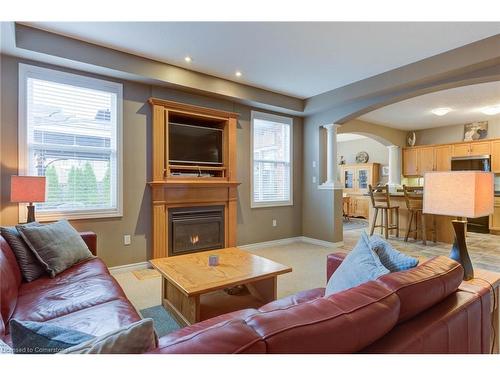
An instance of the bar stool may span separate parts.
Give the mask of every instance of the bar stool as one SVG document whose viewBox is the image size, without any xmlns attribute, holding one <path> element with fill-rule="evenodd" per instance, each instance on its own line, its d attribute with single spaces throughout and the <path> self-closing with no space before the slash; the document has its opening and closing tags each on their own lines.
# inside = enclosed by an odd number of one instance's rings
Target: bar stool
<svg viewBox="0 0 500 375">
<path fill-rule="evenodd" d="M 414 236 L 414 239 L 417 240 L 418 234 L 420 234 L 424 245 L 427 245 L 427 233 L 429 229 L 432 234 L 432 238 L 433 242 L 436 242 L 436 222 L 434 214 L 432 216 L 432 228 L 428 229 L 427 230 L 426 221 L 427 214 L 423 214 L 423 187 L 410 187 L 403 184 L 403 190 L 407 209 L 409 213 L 408 229 L 405 238 L 406 243 L 411 232 Z M 420 216 L 421 222 L 421 227 L 418 226 L 418 220 Z M 415 223 L 415 228 L 411 229 L 413 220 Z"/>
<path fill-rule="evenodd" d="M 375 228 L 381 228 L 381 234 L 385 231 L 385 238 L 388 239 L 389 231 L 396 230 L 396 237 L 399 237 L 399 206 L 391 206 L 388 186 L 378 186 L 374 188 L 369 184 L 369 193 L 371 200 L 372 206 L 375 211 L 370 231 L 370 235 L 373 235 Z M 376 222 L 379 210 L 381 210 L 381 224 L 376 226 Z M 391 224 L 391 218 L 394 211 L 396 215 L 396 224 Z"/>
</svg>

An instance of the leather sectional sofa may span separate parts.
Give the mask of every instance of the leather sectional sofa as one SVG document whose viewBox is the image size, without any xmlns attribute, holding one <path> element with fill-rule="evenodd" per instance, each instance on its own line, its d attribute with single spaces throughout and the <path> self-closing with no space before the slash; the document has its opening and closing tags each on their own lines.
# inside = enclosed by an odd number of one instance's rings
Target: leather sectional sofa
<svg viewBox="0 0 500 375">
<path fill-rule="evenodd" d="M 435 257 L 408 271 L 393 273 L 351 289 L 324 298 L 324 288 L 312 289 L 270 303 L 258 309 L 245 309 L 210 319 L 182 329 L 160 338 L 159 347 L 152 353 L 429 353 L 489 353 L 491 328 L 490 313 L 490 295 L 487 288 L 470 290 L 461 286 L 463 270 L 459 264 L 445 257 Z M 51 279 L 47 277 L 28 283 L 23 283 L 15 257 L 6 241 L 0 236 L 0 339 L 10 344 L 8 325 L 10 319 L 44 321 L 79 330 L 94 335 L 99 335 L 140 319 L 139 315 L 127 298 L 102 261 L 97 258 L 80 263 Z M 331 275 L 343 260 L 344 254 L 331 254 L 327 260 L 327 277 Z M 83 233 L 82 237 L 95 255 L 96 249 L 96 236 L 92 233 Z"/>
</svg>

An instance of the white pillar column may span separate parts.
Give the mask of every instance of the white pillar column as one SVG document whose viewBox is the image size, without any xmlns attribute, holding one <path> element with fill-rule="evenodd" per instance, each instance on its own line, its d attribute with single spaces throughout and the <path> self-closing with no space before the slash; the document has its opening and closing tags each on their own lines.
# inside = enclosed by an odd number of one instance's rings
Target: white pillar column
<svg viewBox="0 0 500 375">
<path fill-rule="evenodd" d="M 388 184 L 390 192 L 394 192 L 401 187 L 401 156 L 400 147 L 395 145 L 387 146 L 388 150 L 389 169 Z"/>
<path fill-rule="evenodd" d="M 327 179 L 324 183 L 320 185 L 320 188 L 331 189 L 337 189 L 341 188 L 338 170 L 338 159 L 337 152 L 338 154 L 337 139 L 337 129 L 341 126 L 337 124 L 328 124 L 322 126 L 327 132 L 327 155 L 326 159 Z"/>
</svg>

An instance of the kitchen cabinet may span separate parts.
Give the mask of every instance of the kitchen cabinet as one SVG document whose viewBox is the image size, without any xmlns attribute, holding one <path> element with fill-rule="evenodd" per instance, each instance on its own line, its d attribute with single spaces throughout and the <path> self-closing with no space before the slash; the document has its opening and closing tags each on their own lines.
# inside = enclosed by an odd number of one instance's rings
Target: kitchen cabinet
<svg viewBox="0 0 500 375">
<path fill-rule="evenodd" d="M 452 157 L 466 157 L 486 155 L 491 155 L 492 169 L 493 172 L 500 173 L 500 139 L 496 140 L 488 141 L 465 142 L 450 144 L 412 147 L 403 149 L 403 163 L 402 167 L 403 175 L 408 177 L 421 176 L 426 172 L 433 171 L 451 171 L 451 161 Z"/>
<path fill-rule="evenodd" d="M 418 175 L 417 162 L 418 157 L 417 156 L 417 149 L 413 148 L 405 148 L 403 151 L 403 175 L 408 176 L 414 176 Z"/>
<path fill-rule="evenodd" d="M 500 231 L 500 197 L 495 197 L 494 204 L 494 212 L 490 217 L 489 225 L 489 229 L 493 231 Z"/>
<path fill-rule="evenodd" d="M 438 146 L 434 147 L 435 169 L 433 170 L 438 171 L 450 171 L 451 169 L 451 146 L 449 145 L 445 145 L 441 146 Z"/>
<path fill-rule="evenodd" d="M 467 142 L 455 144 L 452 145 L 452 156 L 455 157 L 480 156 L 479 155 L 490 155 L 490 141 L 485 142 Z"/>
<path fill-rule="evenodd" d="M 425 147 L 417 149 L 417 171 L 418 175 L 422 175 L 426 172 L 435 171 L 434 156 L 434 147 Z"/>
<path fill-rule="evenodd" d="M 495 141 L 491 142 L 491 166 L 492 172 L 496 173 L 500 173 L 500 140 Z"/>
<path fill-rule="evenodd" d="M 470 144 L 468 143 L 463 143 L 459 144 L 456 144 L 452 145 L 452 156 L 455 157 L 462 157 L 469 156 L 470 148 Z"/>
<path fill-rule="evenodd" d="M 345 207 L 347 216 L 354 217 L 360 217 L 368 219 L 369 215 L 370 198 L 368 196 L 358 195 L 352 194 L 354 195 L 349 195 L 349 203 L 347 207 Z"/>
<path fill-rule="evenodd" d="M 351 193 L 364 194 L 368 192 L 368 186 L 370 185 L 375 186 L 379 180 L 379 173 L 380 163 L 367 163 L 365 164 L 346 164 L 341 166 L 341 182 L 343 187 L 344 193 L 350 194 Z"/>
</svg>

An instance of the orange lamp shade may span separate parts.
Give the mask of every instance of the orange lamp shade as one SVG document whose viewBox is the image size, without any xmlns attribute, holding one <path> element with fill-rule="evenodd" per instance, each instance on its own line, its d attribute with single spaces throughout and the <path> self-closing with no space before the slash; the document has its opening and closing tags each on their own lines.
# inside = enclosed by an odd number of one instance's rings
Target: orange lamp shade
<svg viewBox="0 0 500 375">
<path fill-rule="evenodd" d="M 45 202 L 46 191 L 45 189 L 46 185 L 46 181 L 45 177 L 31 176 L 11 176 L 11 202 L 26 203 L 41 202 Z"/>
<path fill-rule="evenodd" d="M 477 171 L 453 171 L 451 172 L 431 172 L 425 173 L 424 178 L 423 213 L 428 214 L 474 218 L 485 216 L 492 214 L 494 210 L 494 174 L 489 172 Z"/>
</svg>

